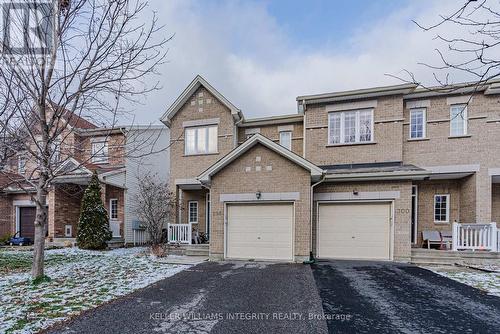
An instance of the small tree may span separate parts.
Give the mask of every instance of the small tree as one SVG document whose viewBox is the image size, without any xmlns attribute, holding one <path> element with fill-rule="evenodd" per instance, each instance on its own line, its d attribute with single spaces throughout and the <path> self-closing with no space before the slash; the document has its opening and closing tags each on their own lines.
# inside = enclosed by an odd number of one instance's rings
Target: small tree
<svg viewBox="0 0 500 334">
<path fill-rule="evenodd" d="M 153 173 L 147 173 L 146 174 L 137 176 L 138 187 L 133 209 L 135 213 L 144 226 L 148 234 L 152 252 L 159 256 L 163 251 L 164 235 L 163 230 L 167 223 L 173 220 L 175 213 L 175 196 L 170 190 L 168 183 L 160 181 Z"/>
<path fill-rule="evenodd" d="M 86 249 L 102 249 L 106 248 L 106 242 L 112 238 L 112 233 L 109 228 L 108 215 L 101 198 L 101 191 L 98 177 L 95 171 L 83 196 L 80 216 L 78 225 L 77 244 L 79 248 Z"/>
</svg>

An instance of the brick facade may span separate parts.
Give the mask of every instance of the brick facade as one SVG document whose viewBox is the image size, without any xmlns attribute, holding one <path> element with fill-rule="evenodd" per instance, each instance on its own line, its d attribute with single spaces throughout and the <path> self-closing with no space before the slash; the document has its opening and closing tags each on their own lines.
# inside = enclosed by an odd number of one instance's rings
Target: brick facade
<svg viewBox="0 0 500 334">
<path fill-rule="evenodd" d="M 302 260 L 309 255 L 310 244 L 310 173 L 289 160 L 259 144 L 252 148 L 212 177 L 211 194 L 212 201 L 211 220 L 210 255 L 212 259 L 222 259 L 224 254 L 224 203 L 220 201 L 220 194 L 256 193 L 257 191 L 274 193 L 281 192 L 300 192 L 300 199 L 295 202 L 295 240 L 294 251 L 296 260 Z M 265 166 L 273 166 L 271 171 L 267 170 Z M 245 167 L 251 167 L 251 171 L 247 172 Z M 257 171 L 256 166 L 262 166 L 261 170 Z M 260 162 L 256 161 L 259 156 Z"/>
<path fill-rule="evenodd" d="M 272 140 L 277 143 L 279 143 L 279 130 L 281 127 L 285 128 L 287 127 L 292 128 L 292 146 L 291 150 L 295 153 L 301 156 L 303 155 L 303 138 L 304 134 L 303 129 L 303 122 L 292 122 L 290 123 L 282 123 L 278 125 L 275 124 L 271 125 L 260 125 L 253 127 L 242 127 L 238 129 L 238 144 L 243 143 L 246 139 L 246 130 L 253 130 L 258 129 L 260 134 Z"/>
<path fill-rule="evenodd" d="M 12 235 L 15 229 L 13 215 L 13 211 L 12 200 L 10 196 L 6 194 L 0 194 L 0 213 L 1 211 L 0 220 L 0 237 L 8 235 Z"/>
<path fill-rule="evenodd" d="M 468 107 L 468 134 L 459 138 L 450 137 L 450 103 L 447 96 L 416 97 L 410 93 L 415 88 L 396 89 L 392 95 L 386 91 L 379 95 L 371 92 L 364 98 L 339 98 L 337 94 L 330 102 L 324 102 L 328 94 L 312 97 L 306 104 L 302 123 L 295 118 L 275 124 L 275 119 L 235 122 L 229 109 L 201 85 L 170 120 L 172 147 L 171 182 L 173 187 L 176 180 L 195 180 L 198 175 L 247 139 L 247 130 L 259 128 L 258 132 L 274 141 L 279 142 L 278 126 L 293 125 L 292 140 L 292 150 L 318 166 L 331 165 L 397 162 L 407 165 L 414 165 L 429 171 L 434 167 L 446 167 L 466 170 L 463 174 L 451 172 L 446 176 L 429 180 L 420 178 L 386 181 L 324 183 L 315 188 L 315 193 L 326 192 L 350 192 L 354 189 L 365 192 L 398 191 L 400 196 L 393 200 L 394 218 L 393 259 L 407 260 L 411 255 L 412 185 L 418 186 L 418 243 L 421 244 L 421 233 L 424 229 L 450 231 L 452 222 L 487 222 L 500 219 L 500 187 L 492 182 L 492 171 L 500 171 L 500 112 L 498 96 L 479 93 L 474 97 Z M 263 147 L 258 146 L 245 153 L 234 162 L 217 173 L 212 180 L 211 190 L 212 201 L 210 250 L 213 258 L 222 258 L 224 251 L 224 206 L 219 200 L 221 193 L 252 193 L 256 191 L 288 191 L 293 188 L 307 193 L 300 199 L 309 197 L 310 177 L 297 176 L 305 171 Z M 354 110 L 356 104 L 373 106 L 373 142 L 367 143 L 329 145 L 328 140 L 328 117 L 330 110 L 342 111 L 342 105 L 348 106 L 348 110 Z M 194 156 L 184 156 L 183 122 L 219 118 L 218 154 Z M 426 107 L 426 138 L 417 140 L 409 139 L 410 110 L 407 103 L 418 104 L 424 100 Z M 309 213 L 296 216 L 301 235 L 296 229 L 296 256 L 305 256 L 309 250 Z M 183 190 L 182 221 L 187 222 L 187 204 L 189 200 L 197 200 L 199 204 L 200 229 L 207 227 L 202 217 L 205 213 L 205 190 Z M 450 223 L 440 224 L 434 222 L 434 198 L 435 194 L 450 194 Z M 280 171 L 267 172 L 263 167 L 257 174 L 254 159 L 257 154 L 280 163 Z M 301 203 L 301 210 L 310 210 L 309 204 Z M 348 96 L 356 96 L 363 93 L 356 92 Z M 317 242 L 313 231 L 313 245 Z M 245 172 L 245 167 L 250 167 L 251 172 Z M 279 178 L 269 176 L 277 173 Z M 299 99 L 299 104 L 306 100 Z"/>
<path fill-rule="evenodd" d="M 232 150 L 236 145 L 235 141 L 236 129 L 230 110 L 211 94 L 204 87 L 200 87 L 189 99 L 174 116 L 171 121 L 171 135 L 170 133 L 171 143 L 170 151 L 171 157 L 171 186 L 174 190 L 175 180 L 182 179 L 193 179 L 215 162 Z M 183 123 L 187 121 L 193 121 L 207 119 L 215 119 L 219 118 L 218 129 L 218 144 L 217 142 L 218 153 L 203 155 L 185 155 L 184 129 Z"/>
<path fill-rule="evenodd" d="M 396 260 L 405 261 L 409 260 L 411 251 L 411 181 L 386 181 L 384 182 L 366 182 L 332 183 L 322 183 L 315 188 L 315 193 L 353 193 L 353 191 L 362 192 L 372 192 L 395 191 L 399 192 L 399 197 L 393 199 L 393 210 L 394 214 L 393 221 L 394 228 L 393 247 L 393 258 Z M 316 204 L 315 200 L 313 208 L 313 245 L 316 245 L 317 219 Z M 316 252 L 316 247 L 313 251 Z"/>
</svg>

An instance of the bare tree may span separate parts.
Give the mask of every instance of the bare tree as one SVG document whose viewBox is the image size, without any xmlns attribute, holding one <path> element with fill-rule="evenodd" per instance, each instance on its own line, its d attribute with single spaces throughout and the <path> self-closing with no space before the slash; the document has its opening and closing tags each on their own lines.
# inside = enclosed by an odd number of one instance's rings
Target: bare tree
<svg viewBox="0 0 500 334">
<path fill-rule="evenodd" d="M 167 182 L 161 182 L 153 173 L 148 173 L 136 176 L 138 190 L 133 206 L 133 210 L 144 226 L 148 234 L 153 253 L 156 253 L 156 249 L 161 247 L 164 242 L 164 236 L 163 231 L 167 223 L 174 220 L 176 209 L 176 202 L 175 195 L 170 189 Z"/>
<path fill-rule="evenodd" d="M 472 88 L 476 90 L 488 83 L 500 77 L 500 3 L 496 0 L 464 0 L 457 3 L 457 9 L 445 14 L 441 14 L 436 22 L 427 25 L 419 22 L 413 21 L 423 32 L 435 32 L 434 38 L 442 43 L 443 47 L 435 49 L 440 60 L 438 64 L 419 63 L 432 71 L 437 85 L 427 86 L 419 82 L 414 73 L 405 70 L 406 77 L 398 76 L 401 80 L 418 84 L 427 89 L 447 93 L 467 88 Z M 452 78 L 457 75 L 468 78 L 468 83 L 453 85 Z"/>
<path fill-rule="evenodd" d="M 73 147 L 66 140 L 75 130 L 71 125 L 74 120 L 81 116 L 111 130 L 115 127 L 119 118 L 128 111 L 124 107 L 124 103 L 135 103 L 142 95 L 158 88 L 157 83 L 150 81 L 157 68 L 164 60 L 166 54 L 165 45 L 169 39 L 158 35 L 161 30 L 154 14 L 147 24 L 143 24 L 147 4 L 138 0 L 38 0 L 24 2 L 20 10 L 17 4 L 2 3 L 4 11 L 9 13 L 8 24 L 4 24 L 0 36 L 6 36 L 2 44 L 2 63 L 0 67 L 0 136 L 2 152 L 15 154 L 21 150 L 25 153 L 27 160 L 35 163 L 36 167 L 20 182 L 16 180 L 17 185 L 31 195 L 36 207 L 34 250 L 32 273 L 33 278 L 44 276 L 44 248 L 47 219 L 47 195 L 54 178 L 73 171 L 64 171 L 60 168 L 71 155 L 64 156 L 61 152 L 72 152 Z M 36 18 L 38 23 L 34 25 L 24 20 L 26 13 Z M 92 154 L 87 154 L 84 163 L 92 159 Z M 3 154 L 3 159 L 8 159 L 10 154 Z M 12 31 L 21 31 L 17 36 Z"/>
</svg>

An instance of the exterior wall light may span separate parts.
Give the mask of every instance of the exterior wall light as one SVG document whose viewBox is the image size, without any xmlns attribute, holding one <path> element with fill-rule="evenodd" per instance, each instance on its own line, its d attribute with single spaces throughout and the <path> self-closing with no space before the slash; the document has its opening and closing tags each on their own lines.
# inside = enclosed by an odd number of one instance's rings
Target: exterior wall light
<svg viewBox="0 0 500 334">
<path fill-rule="evenodd" d="M 261 193 L 262 192 L 258 191 L 256 193 L 256 198 L 259 199 L 261 198 Z"/>
</svg>

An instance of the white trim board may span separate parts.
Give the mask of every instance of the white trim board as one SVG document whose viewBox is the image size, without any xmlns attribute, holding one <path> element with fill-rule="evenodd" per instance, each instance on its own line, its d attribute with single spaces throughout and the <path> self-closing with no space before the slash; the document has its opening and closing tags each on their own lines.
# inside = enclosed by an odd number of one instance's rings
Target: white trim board
<svg viewBox="0 0 500 334">
<path fill-rule="evenodd" d="M 273 201 L 293 201 L 300 200 L 300 193 L 298 192 L 271 193 L 266 193 L 264 191 L 261 195 L 260 199 L 257 200 L 256 193 L 250 193 L 228 194 L 220 194 L 220 202 L 247 202 L 252 201 L 250 202 Z"/>
<path fill-rule="evenodd" d="M 214 118 L 210 119 L 202 119 L 196 120 L 184 121 L 182 124 L 183 127 L 191 127 L 208 125 L 212 125 L 219 124 L 220 122 L 220 118 Z"/>
<path fill-rule="evenodd" d="M 325 108 L 327 112 L 338 111 L 343 111 L 361 109 L 367 109 L 376 108 L 378 103 L 377 100 L 369 100 L 367 101 L 361 101 L 342 103 L 335 104 L 331 105 L 327 105 Z"/>
<path fill-rule="evenodd" d="M 379 192 L 360 192 L 356 195 L 352 192 L 335 192 L 319 193 L 315 193 L 313 196 L 314 201 L 329 201 L 360 200 L 389 200 L 396 199 L 400 198 L 400 191 L 381 191 Z"/>
<path fill-rule="evenodd" d="M 424 100 L 420 100 L 408 101 L 406 103 L 406 108 L 409 109 L 430 108 L 430 100 L 428 99 Z"/>
<path fill-rule="evenodd" d="M 450 173 L 471 172 L 477 172 L 481 169 L 479 164 L 472 164 L 470 165 L 455 165 L 437 166 L 421 167 L 424 169 L 430 171 L 434 174 L 435 172 L 436 174 L 443 173 Z"/>
</svg>

